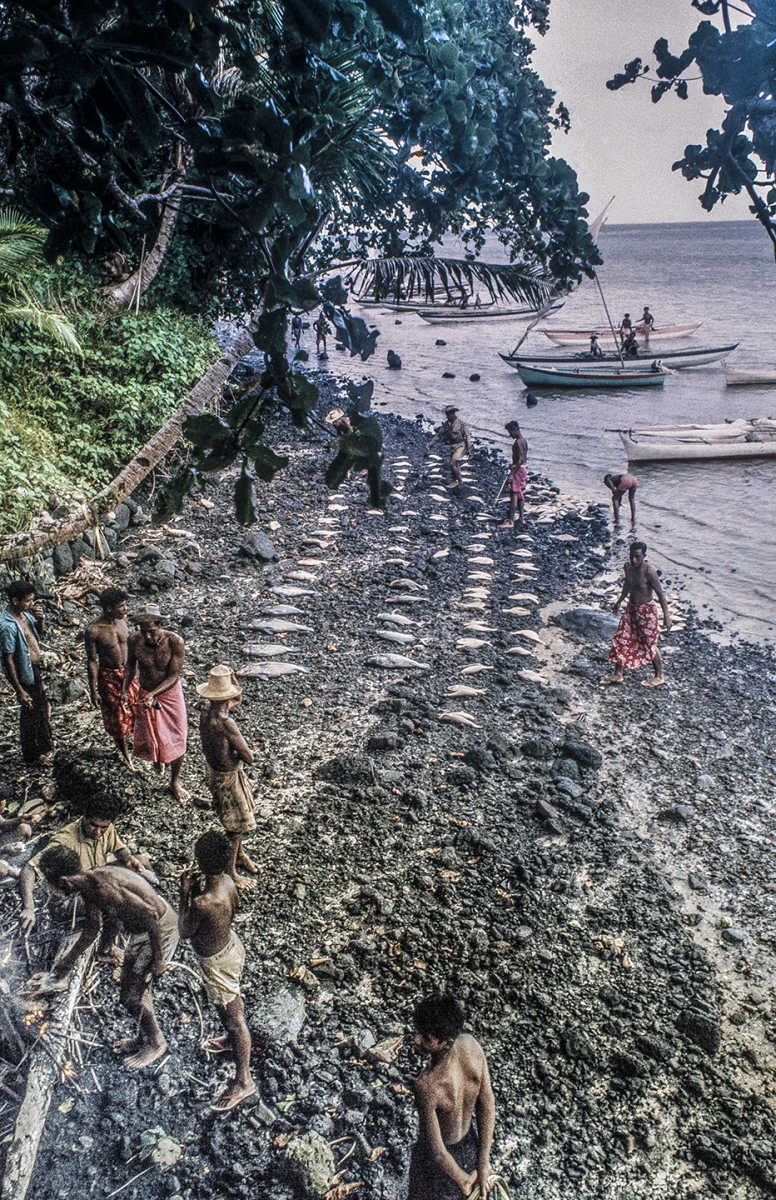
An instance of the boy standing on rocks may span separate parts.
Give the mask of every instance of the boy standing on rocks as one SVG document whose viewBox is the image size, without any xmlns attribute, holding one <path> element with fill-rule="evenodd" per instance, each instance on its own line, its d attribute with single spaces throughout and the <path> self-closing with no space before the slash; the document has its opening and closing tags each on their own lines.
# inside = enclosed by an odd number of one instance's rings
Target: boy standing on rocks
<svg viewBox="0 0 776 1200">
<path fill-rule="evenodd" d="M 196 686 L 198 694 L 209 701 L 200 715 L 200 735 L 206 763 L 206 779 L 213 798 L 218 816 L 231 841 L 232 851 L 228 871 L 237 888 L 248 889 L 255 887 L 255 882 L 237 873 L 238 865 L 252 874 L 258 874 L 258 869 L 242 848 L 242 836 L 256 828 L 254 799 L 242 763 L 252 764 L 254 755 L 243 738 L 236 723 L 229 715 L 230 710 L 240 703 L 242 691 L 231 668 L 225 665 L 216 665 L 211 669 L 207 683 Z"/>
<path fill-rule="evenodd" d="M 500 528 L 510 528 L 514 526 L 515 511 L 518 512 L 520 525 L 524 524 L 524 501 L 527 478 L 527 469 L 526 465 L 528 449 L 527 443 L 521 432 L 519 423 L 515 420 L 508 423 L 505 427 L 507 431 L 513 439 L 512 458 L 508 486 L 510 497 L 510 506 L 508 518 L 501 524 Z"/>
<path fill-rule="evenodd" d="M 658 609 L 653 597 L 653 590 L 662 608 L 665 632 L 671 629 L 671 621 L 665 596 L 656 571 L 646 560 L 647 546 L 642 542 L 638 541 L 631 544 L 629 553 L 630 561 L 624 565 L 624 579 L 620 595 L 613 606 L 613 611 L 617 613 L 623 600 L 627 596 L 628 602 L 614 637 L 608 660 L 614 664 L 614 674 L 602 681 L 602 686 L 618 685 L 624 683 L 624 668 L 637 669 L 652 662 L 654 678 L 641 681 L 644 687 L 657 687 L 664 684 L 662 661 L 658 648 L 659 624 Z"/>
<path fill-rule="evenodd" d="M 433 994 L 419 1003 L 414 1011 L 415 1049 L 430 1056 L 430 1061 L 415 1081 L 415 1094 L 420 1126 L 419 1138 L 412 1151 L 407 1200 L 455 1200 L 470 1194 L 475 1184 L 479 1184 L 481 1197 L 489 1195 L 490 1155 L 495 1123 L 495 1103 L 486 1058 L 480 1045 L 471 1035 L 463 1033 L 464 1015 L 462 1008 L 451 995 Z M 476 1112 L 476 1127 L 472 1122 Z"/>
<path fill-rule="evenodd" d="M 256 1093 L 256 1087 L 250 1072 L 251 1039 L 244 1015 L 244 1005 L 240 990 L 240 981 L 245 962 L 245 952 L 240 938 L 230 926 L 239 902 L 238 890 L 228 872 L 232 857 L 232 848 L 227 837 L 218 831 L 210 831 L 199 837 L 194 850 L 199 870 L 191 866 L 181 875 L 179 930 L 181 938 L 190 939 L 198 958 L 204 986 L 209 1000 L 215 1005 L 227 1036 L 211 1039 L 205 1047 L 213 1053 L 234 1052 L 235 1076 L 224 1092 L 210 1106 L 214 1112 L 225 1113 Z"/>
<path fill-rule="evenodd" d="M 140 686 L 134 678 L 128 686 L 126 696 L 129 708 L 122 704 L 122 687 L 124 668 L 126 664 L 129 633 L 126 621 L 127 609 L 127 593 L 117 588 L 107 588 L 100 595 L 101 615 L 88 625 L 84 634 L 90 697 L 93 707 L 100 707 L 104 728 L 113 739 L 126 766 L 133 772 L 134 768 L 127 744 L 127 737 L 132 732 L 133 720 L 132 711 L 138 700 Z"/>
</svg>

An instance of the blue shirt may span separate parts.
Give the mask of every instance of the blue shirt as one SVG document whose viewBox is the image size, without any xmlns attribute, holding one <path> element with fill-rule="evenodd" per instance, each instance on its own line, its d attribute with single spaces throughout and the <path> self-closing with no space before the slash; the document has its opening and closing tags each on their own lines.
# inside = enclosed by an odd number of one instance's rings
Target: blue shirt
<svg viewBox="0 0 776 1200">
<path fill-rule="evenodd" d="M 20 626 L 7 608 L 0 611 L 0 648 L 4 673 L 8 676 L 6 656 L 11 655 L 14 661 L 19 682 L 22 686 L 30 686 L 34 684 L 35 678 L 27 642 Z M 36 639 L 40 640 L 34 617 L 26 611 L 24 615 L 28 622 Z"/>
</svg>

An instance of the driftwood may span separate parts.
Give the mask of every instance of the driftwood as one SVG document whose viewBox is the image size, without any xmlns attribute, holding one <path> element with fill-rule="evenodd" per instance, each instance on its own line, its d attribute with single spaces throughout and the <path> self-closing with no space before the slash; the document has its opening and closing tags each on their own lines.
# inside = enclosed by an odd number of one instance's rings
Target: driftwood
<svg viewBox="0 0 776 1200">
<path fill-rule="evenodd" d="M 92 956 L 88 953 L 82 956 L 72 972 L 67 991 L 52 1013 L 48 1027 L 30 1052 L 30 1062 L 25 1093 L 17 1118 L 13 1137 L 7 1154 L 0 1196 L 5 1200 L 24 1200 L 30 1184 L 38 1150 L 53 1092 L 60 1079 L 63 1065 L 67 1057 L 67 1038 L 76 1002 Z"/>
<path fill-rule="evenodd" d="M 185 420 L 203 410 L 227 379 L 234 367 L 255 345 L 250 330 L 243 329 L 232 345 L 195 385 L 173 415 L 111 482 L 91 499 L 80 506 L 62 522 L 52 529 L 25 531 L 0 537 L 0 563 L 30 557 L 49 550 L 80 535 L 88 528 L 96 526 L 102 518 L 135 490 L 154 466 L 158 464 L 173 447 L 180 437 Z"/>
</svg>

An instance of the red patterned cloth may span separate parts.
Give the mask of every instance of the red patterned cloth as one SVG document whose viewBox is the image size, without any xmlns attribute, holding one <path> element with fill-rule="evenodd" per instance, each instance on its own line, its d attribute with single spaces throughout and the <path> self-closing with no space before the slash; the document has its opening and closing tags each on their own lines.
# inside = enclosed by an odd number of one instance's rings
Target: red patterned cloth
<svg viewBox="0 0 776 1200">
<path fill-rule="evenodd" d="M 188 726 L 186 707 L 180 682 L 178 679 L 173 686 L 156 697 L 158 707 L 150 708 L 143 705 L 142 700 L 147 693 L 141 688 L 139 694 L 139 700 L 135 708 L 134 741 L 134 753 L 136 757 L 154 762 L 163 763 L 173 762 L 184 755 L 186 750 Z"/>
<path fill-rule="evenodd" d="M 613 644 L 608 656 L 610 662 L 633 669 L 645 666 L 653 660 L 658 649 L 659 617 L 657 604 L 653 601 L 635 606 L 627 605 L 613 639 Z"/>
<path fill-rule="evenodd" d="M 516 495 L 518 499 L 523 499 L 527 480 L 527 469 L 524 464 L 519 466 L 513 465 L 510 472 L 509 487 L 510 492 Z"/>
<path fill-rule="evenodd" d="M 127 697 L 131 706 L 129 711 L 121 706 L 121 688 L 124 672 L 123 666 L 115 668 L 100 668 L 98 675 L 97 686 L 103 723 L 106 731 L 114 738 L 127 737 L 132 731 L 134 716 L 132 710 L 138 701 L 139 687 L 136 679 L 132 680 L 127 692 Z"/>
</svg>

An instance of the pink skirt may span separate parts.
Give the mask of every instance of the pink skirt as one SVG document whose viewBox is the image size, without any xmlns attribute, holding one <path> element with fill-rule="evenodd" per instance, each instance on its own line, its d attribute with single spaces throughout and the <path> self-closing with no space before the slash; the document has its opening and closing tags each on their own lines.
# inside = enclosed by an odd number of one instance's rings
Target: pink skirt
<svg viewBox="0 0 776 1200">
<path fill-rule="evenodd" d="M 181 684 L 179 680 L 170 688 L 156 697 L 157 708 L 148 708 L 143 705 L 142 700 L 148 693 L 141 688 L 135 711 L 135 721 L 133 735 L 133 751 L 135 756 L 155 763 L 169 763 L 185 755 L 187 745 L 188 719 Z"/>
</svg>

